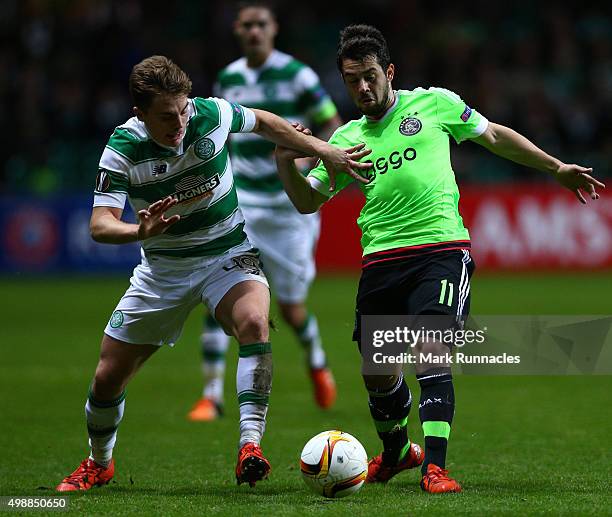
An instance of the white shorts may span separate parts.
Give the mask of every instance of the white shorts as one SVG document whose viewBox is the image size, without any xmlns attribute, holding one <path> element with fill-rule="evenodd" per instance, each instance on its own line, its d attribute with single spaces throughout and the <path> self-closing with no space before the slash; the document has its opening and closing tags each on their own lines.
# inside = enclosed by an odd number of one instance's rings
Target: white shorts
<svg viewBox="0 0 612 517">
<path fill-rule="evenodd" d="M 260 252 L 264 271 L 270 280 L 279 301 L 287 303 L 299 303 L 305 300 L 316 271 L 314 254 L 320 231 L 320 214 L 300 214 L 293 206 L 274 208 L 267 208 L 240 206 L 246 221 L 245 229 L 250 241 Z"/>
<path fill-rule="evenodd" d="M 254 280 L 269 286 L 261 267 L 261 262 L 248 241 L 218 256 L 202 257 L 199 268 L 182 269 L 154 266 L 144 263 L 137 266 L 130 281 L 130 286 L 116 307 L 104 331 L 107 335 L 118 340 L 134 344 L 173 345 L 179 338 L 185 321 L 191 310 L 201 303 L 205 303 L 212 315 L 223 297 L 234 285 L 247 280 Z"/>
</svg>

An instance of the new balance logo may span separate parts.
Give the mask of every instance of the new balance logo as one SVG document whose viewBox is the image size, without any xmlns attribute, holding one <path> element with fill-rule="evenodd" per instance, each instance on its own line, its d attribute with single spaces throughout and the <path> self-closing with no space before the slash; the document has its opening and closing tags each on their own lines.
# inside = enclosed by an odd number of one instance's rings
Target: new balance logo
<svg viewBox="0 0 612 517">
<path fill-rule="evenodd" d="M 168 167 L 166 163 L 163 163 L 153 166 L 153 170 L 152 174 L 155 176 L 166 173 L 168 169 Z"/>
</svg>

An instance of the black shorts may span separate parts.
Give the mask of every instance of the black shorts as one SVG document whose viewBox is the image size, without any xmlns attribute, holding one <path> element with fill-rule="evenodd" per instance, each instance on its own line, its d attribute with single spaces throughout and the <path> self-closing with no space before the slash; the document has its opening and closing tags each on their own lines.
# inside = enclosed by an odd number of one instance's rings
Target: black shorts
<svg viewBox="0 0 612 517">
<path fill-rule="evenodd" d="M 464 322 L 469 312 L 470 300 L 470 282 L 475 266 L 468 249 L 455 249 L 415 255 L 399 260 L 381 261 L 364 268 L 360 279 L 356 302 L 356 313 L 353 340 L 359 342 L 361 331 L 361 315 L 429 315 L 454 316 L 457 322 Z"/>
</svg>

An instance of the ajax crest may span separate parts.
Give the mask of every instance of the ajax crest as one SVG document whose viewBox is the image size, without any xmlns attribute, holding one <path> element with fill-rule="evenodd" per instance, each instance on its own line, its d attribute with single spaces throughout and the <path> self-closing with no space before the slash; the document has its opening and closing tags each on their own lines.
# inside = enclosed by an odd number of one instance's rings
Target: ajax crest
<svg viewBox="0 0 612 517">
<path fill-rule="evenodd" d="M 422 128 L 422 124 L 420 120 L 414 117 L 408 117 L 402 121 L 399 127 L 400 133 L 406 136 L 411 136 L 419 132 Z"/>
</svg>

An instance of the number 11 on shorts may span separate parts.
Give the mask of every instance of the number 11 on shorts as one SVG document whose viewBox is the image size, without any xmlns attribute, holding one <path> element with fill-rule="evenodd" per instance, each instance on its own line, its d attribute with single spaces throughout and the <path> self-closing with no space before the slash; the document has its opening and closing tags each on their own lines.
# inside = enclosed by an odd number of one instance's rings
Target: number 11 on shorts
<svg viewBox="0 0 612 517">
<path fill-rule="evenodd" d="M 449 281 L 445 279 L 441 281 L 441 291 L 439 300 L 439 304 L 444 304 L 445 297 L 448 286 L 448 298 L 446 304 L 450 307 L 452 304 L 453 297 L 454 291 L 454 284 L 451 282 L 447 282 Z"/>
</svg>

